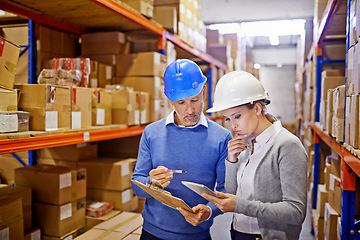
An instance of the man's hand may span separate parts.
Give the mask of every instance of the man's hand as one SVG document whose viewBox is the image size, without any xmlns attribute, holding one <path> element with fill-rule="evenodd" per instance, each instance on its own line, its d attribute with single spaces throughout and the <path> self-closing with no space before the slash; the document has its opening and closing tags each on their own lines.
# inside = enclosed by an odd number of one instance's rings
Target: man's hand
<svg viewBox="0 0 360 240">
<path fill-rule="evenodd" d="M 178 208 L 179 212 L 185 217 L 186 221 L 193 225 L 194 226 L 196 226 L 204 221 L 209 217 L 211 212 L 209 208 L 206 205 L 200 204 L 196 206 L 192 208 L 192 209 L 194 213 L 188 211 L 183 209 L 184 208 Z"/>
<path fill-rule="evenodd" d="M 211 202 L 218 208 L 223 212 L 234 212 L 236 207 L 237 202 L 237 198 L 235 195 L 227 193 L 217 192 L 216 193 L 217 197 L 212 196 L 206 193 L 203 193 L 201 196 Z"/>
<path fill-rule="evenodd" d="M 164 188 L 170 184 L 170 181 L 173 177 L 173 173 L 169 171 L 168 170 L 166 167 L 162 166 L 158 166 L 156 169 L 152 169 L 149 173 L 150 179 L 150 181 L 155 180 L 159 182 L 162 186 Z"/>
</svg>

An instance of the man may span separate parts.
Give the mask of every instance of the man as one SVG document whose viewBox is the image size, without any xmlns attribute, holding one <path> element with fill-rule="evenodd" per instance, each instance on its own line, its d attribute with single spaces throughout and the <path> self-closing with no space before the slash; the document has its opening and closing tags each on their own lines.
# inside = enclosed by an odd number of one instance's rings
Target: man
<svg viewBox="0 0 360 240">
<path fill-rule="evenodd" d="M 175 110 L 166 118 L 150 124 L 145 129 L 141 138 L 137 162 L 132 179 L 148 185 L 153 180 L 158 181 L 166 191 L 170 192 L 173 196 L 183 199 L 192 209 L 193 213 L 180 208 L 176 210 L 167 206 L 156 200 L 133 183 L 132 187 L 136 195 L 142 198 L 146 198 L 142 215 L 144 219 L 143 230 L 140 240 L 160 239 L 195 240 L 211 239 L 209 230 L 212 224 L 213 218 L 222 212 L 212 204 L 182 184 L 181 181 L 188 181 L 203 184 L 212 189 L 216 186 L 216 190 L 224 192 L 225 166 L 224 161 L 227 156 L 227 143 L 232 137 L 229 131 L 205 117 L 203 111 L 206 87 L 206 78 L 202 73 L 199 67 L 193 61 L 181 59 L 170 64 L 164 73 L 164 93 L 171 102 Z M 174 173 L 169 170 L 184 170 L 186 173 Z"/>
</svg>

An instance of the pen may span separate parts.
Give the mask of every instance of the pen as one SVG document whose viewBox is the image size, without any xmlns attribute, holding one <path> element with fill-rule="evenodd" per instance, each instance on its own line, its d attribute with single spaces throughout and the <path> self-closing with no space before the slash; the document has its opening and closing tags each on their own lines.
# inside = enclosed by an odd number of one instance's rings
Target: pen
<svg viewBox="0 0 360 240">
<path fill-rule="evenodd" d="M 183 170 L 173 170 L 169 169 L 168 171 L 170 172 L 177 173 L 187 173 L 187 171 Z"/>
</svg>

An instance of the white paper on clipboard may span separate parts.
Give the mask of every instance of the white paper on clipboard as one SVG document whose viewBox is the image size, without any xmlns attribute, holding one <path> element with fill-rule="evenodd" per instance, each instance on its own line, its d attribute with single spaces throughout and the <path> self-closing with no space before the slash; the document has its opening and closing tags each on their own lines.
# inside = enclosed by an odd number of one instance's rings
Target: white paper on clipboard
<svg viewBox="0 0 360 240">
<path fill-rule="evenodd" d="M 215 193 L 207 187 L 205 185 L 192 182 L 184 181 L 182 181 L 182 184 L 189 188 L 193 191 L 197 193 L 197 194 L 201 196 L 203 192 L 213 196 L 217 197 Z"/>
</svg>

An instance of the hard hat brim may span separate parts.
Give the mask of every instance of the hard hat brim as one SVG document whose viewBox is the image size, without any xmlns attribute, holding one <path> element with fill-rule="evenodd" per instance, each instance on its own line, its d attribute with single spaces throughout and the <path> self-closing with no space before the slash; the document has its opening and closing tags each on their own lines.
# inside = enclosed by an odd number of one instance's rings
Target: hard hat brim
<svg viewBox="0 0 360 240">
<path fill-rule="evenodd" d="M 208 113 L 212 113 L 221 111 L 232 108 L 241 106 L 251 103 L 251 102 L 246 102 L 248 103 L 239 104 L 224 106 L 214 106 L 210 108 L 207 110 L 205 111 Z M 259 100 L 263 100 L 266 106 L 267 105 L 271 103 L 269 102 L 271 102 L 269 98 L 264 98 L 266 99 L 254 99 L 252 102 L 259 101 Z"/>
</svg>

